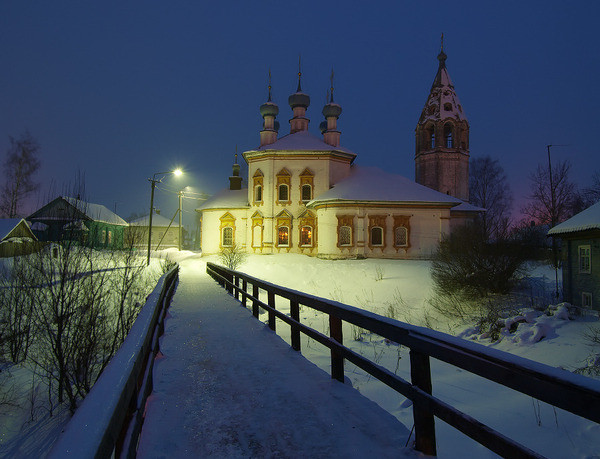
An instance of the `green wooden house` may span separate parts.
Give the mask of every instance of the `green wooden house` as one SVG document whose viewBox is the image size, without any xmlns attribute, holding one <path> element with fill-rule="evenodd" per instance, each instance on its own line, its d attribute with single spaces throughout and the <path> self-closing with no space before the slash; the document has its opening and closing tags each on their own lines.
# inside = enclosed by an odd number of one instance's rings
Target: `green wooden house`
<svg viewBox="0 0 600 459">
<path fill-rule="evenodd" d="M 553 228 L 548 232 L 549 236 L 561 238 L 562 242 L 561 258 L 562 264 L 563 290 L 563 300 L 577 306 L 600 310 L 600 201 L 592 206 Z"/>
<path fill-rule="evenodd" d="M 123 238 L 124 230 L 128 226 L 127 222 L 103 205 L 90 203 L 74 198 L 61 196 L 55 199 L 30 215 L 27 219 L 31 224 L 31 228 L 40 241 L 52 241 L 57 242 L 65 240 L 75 240 L 84 245 L 96 248 L 108 248 L 121 249 L 123 245 Z"/>
</svg>

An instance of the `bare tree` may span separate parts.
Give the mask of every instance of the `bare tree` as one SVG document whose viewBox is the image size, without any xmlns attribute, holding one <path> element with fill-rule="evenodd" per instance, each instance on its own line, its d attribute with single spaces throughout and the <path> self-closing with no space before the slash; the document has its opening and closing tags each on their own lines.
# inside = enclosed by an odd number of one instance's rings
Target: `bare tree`
<svg viewBox="0 0 600 459">
<path fill-rule="evenodd" d="M 9 218 L 16 218 L 19 214 L 19 209 L 23 199 L 39 186 L 33 179 L 35 174 L 41 165 L 38 156 L 40 147 L 36 139 L 26 130 L 18 139 L 9 136 L 10 144 L 4 164 L 5 183 L 2 189 L 2 195 L 0 199 L 0 211 Z"/>
<path fill-rule="evenodd" d="M 576 190 L 576 186 L 569 178 L 570 164 L 566 161 L 561 161 L 552 168 L 552 175 L 550 178 L 548 167 L 542 165 L 538 165 L 536 172 L 530 175 L 531 185 L 530 203 L 522 208 L 523 213 L 531 218 L 538 224 L 547 224 L 552 227 L 572 216 L 573 212 L 573 201 Z"/>
<path fill-rule="evenodd" d="M 488 156 L 473 159 L 470 164 L 470 172 L 469 193 L 471 203 L 476 206 L 485 208 L 486 212 L 480 215 L 481 225 L 485 239 L 493 238 L 504 238 L 508 233 L 513 196 L 503 169 L 497 161 Z"/>
</svg>

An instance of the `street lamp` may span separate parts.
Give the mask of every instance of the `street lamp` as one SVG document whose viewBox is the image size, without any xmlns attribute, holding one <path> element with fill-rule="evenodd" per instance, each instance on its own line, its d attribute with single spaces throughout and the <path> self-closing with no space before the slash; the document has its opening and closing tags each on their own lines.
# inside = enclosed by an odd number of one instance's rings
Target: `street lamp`
<svg viewBox="0 0 600 459">
<path fill-rule="evenodd" d="M 159 172 L 154 173 L 152 179 L 148 179 L 151 183 L 151 189 L 150 212 L 149 214 L 148 237 L 147 266 L 150 262 L 151 246 L 151 241 L 152 223 L 153 211 L 154 191 L 157 183 L 160 183 L 165 176 L 171 174 L 178 176 L 182 175 L 181 169 L 176 169 L 172 171 Z"/>
</svg>

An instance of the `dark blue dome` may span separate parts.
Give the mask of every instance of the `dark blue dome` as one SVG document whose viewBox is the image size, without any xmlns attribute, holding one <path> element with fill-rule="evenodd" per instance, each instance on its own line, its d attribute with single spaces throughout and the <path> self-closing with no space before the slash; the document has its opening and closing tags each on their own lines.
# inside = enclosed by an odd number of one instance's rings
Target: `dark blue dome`
<svg viewBox="0 0 600 459">
<path fill-rule="evenodd" d="M 263 118 L 266 116 L 277 116 L 277 115 L 279 111 L 277 104 L 275 104 L 275 103 L 270 101 L 265 103 L 260 106 L 260 113 Z"/>
<path fill-rule="evenodd" d="M 321 132 L 321 134 L 324 134 L 327 129 L 327 121 L 322 121 L 319 126 L 319 128 Z"/>
<path fill-rule="evenodd" d="M 342 111 L 342 110 L 341 106 L 335 103 L 331 102 L 324 106 L 322 113 L 326 118 L 329 117 L 339 117 Z"/>
<path fill-rule="evenodd" d="M 310 96 L 304 93 L 298 92 L 289 96 L 288 100 L 289 106 L 293 109 L 298 106 L 300 106 L 306 108 L 310 105 Z"/>
</svg>

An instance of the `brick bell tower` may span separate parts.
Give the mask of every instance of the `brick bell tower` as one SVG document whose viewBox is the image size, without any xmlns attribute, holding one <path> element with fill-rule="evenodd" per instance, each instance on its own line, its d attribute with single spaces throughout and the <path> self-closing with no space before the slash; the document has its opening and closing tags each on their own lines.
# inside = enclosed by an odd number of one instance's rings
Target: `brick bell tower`
<svg viewBox="0 0 600 459">
<path fill-rule="evenodd" d="M 466 201 L 469 201 L 469 124 L 454 88 L 446 67 L 446 61 L 447 57 L 443 49 L 443 34 L 441 50 L 438 56 L 439 66 L 427 100 L 416 127 L 415 178 L 417 183 Z"/>
</svg>

